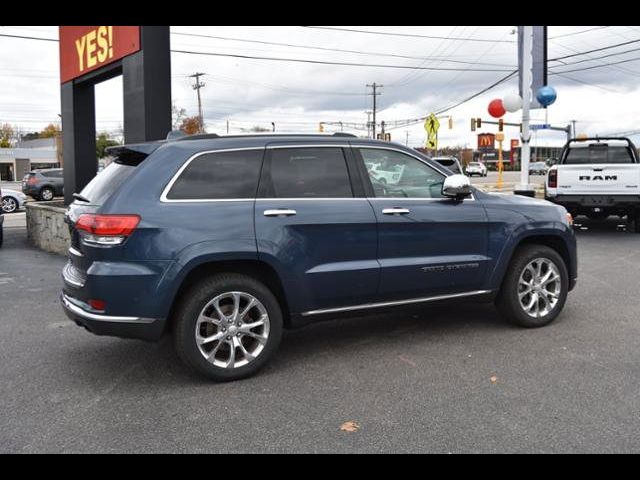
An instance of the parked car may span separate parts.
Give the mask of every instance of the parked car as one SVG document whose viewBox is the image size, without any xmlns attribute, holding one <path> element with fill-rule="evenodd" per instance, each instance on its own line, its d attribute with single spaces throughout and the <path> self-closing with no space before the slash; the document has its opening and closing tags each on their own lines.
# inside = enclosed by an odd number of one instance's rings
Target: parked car
<svg viewBox="0 0 640 480">
<path fill-rule="evenodd" d="M 2 247 L 3 241 L 3 229 L 4 215 L 2 211 L 0 209 L 0 248 Z M 2 196 L 2 190 L 0 187 L 0 199 Z"/>
<path fill-rule="evenodd" d="M 627 138 L 591 138 L 570 141 L 563 149 L 559 163 L 550 169 L 547 178 L 545 193 L 547 200 L 563 206 L 575 215 L 585 215 L 591 219 L 603 219 L 613 215 L 627 218 L 628 223 L 632 224 L 636 233 L 640 233 L 640 162 L 635 145 Z"/>
<path fill-rule="evenodd" d="M 22 208 L 26 200 L 26 197 L 23 193 L 13 190 L 4 189 L 0 195 L 1 201 L 1 209 L 3 213 L 13 213 Z"/>
<path fill-rule="evenodd" d="M 255 373 L 272 357 L 280 342 L 283 330 L 342 315 L 449 300 L 494 301 L 506 320 L 527 328 L 546 326 L 559 315 L 577 279 L 576 240 L 566 210 L 543 200 L 487 194 L 473 188 L 466 176 L 456 175 L 414 150 L 385 142 L 342 136 L 195 136 L 173 141 L 114 147 L 109 152 L 117 158 L 76 197 L 67 214 L 71 240 L 61 299 L 67 316 L 97 335 L 157 340 L 166 332 L 172 332 L 179 357 L 191 368 L 216 381 L 240 379 Z M 394 184 L 385 183 L 367 166 L 386 163 L 401 172 Z"/>
<path fill-rule="evenodd" d="M 488 173 L 487 166 L 480 162 L 470 162 L 466 169 L 466 175 L 470 177 L 476 176 L 487 177 Z"/>
<path fill-rule="evenodd" d="M 435 157 L 431 159 L 437 162 L 448 169 L 455 174 L 464 174 L 463 170 L 458 159 L 455 157 Z"/>
<path fill-rule="evenodd" d="M 529 165 L 529 175 L 546 175 L 547 173 L 548 168 L 545 162 L 534 162 Z"/>
<path fill-rule="evenodd" d="M 64 195 L 64 190 L 63 169 L 56 169 L 36 170 L 27 173 L 24 177 L 22 183 L 22 192 L 40 201 L 52 201 L 54 197 Z"/>
</svg>

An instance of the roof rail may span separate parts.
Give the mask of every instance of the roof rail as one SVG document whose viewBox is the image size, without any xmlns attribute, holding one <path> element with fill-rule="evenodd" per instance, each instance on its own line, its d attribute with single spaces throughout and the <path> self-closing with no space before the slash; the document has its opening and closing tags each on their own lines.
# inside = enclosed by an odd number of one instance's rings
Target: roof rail
<svg viewBox="0 0 640 480">
<path fill-rule="evenodd" d="M 184 141 L 199 140 L 216 139 L 221 137 L 217 134 L 197 134 L 195 135 L 188 135 L 181 137 L 177 138 L 176 137 L 174 141 Z"/>
<path fill-rule="evenodd" d="M 332 134 L 334 135 L 332 136 L 339 137 L 358 138 L 357 135 L 349 133 L 339 132 L 337 132 Z"/>
</svg>

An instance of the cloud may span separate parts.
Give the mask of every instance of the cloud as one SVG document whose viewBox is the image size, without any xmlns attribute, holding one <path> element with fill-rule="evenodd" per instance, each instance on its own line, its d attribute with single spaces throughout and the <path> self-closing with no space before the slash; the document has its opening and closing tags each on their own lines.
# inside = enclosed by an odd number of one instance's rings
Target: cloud
<svg viewBox="0 0 640 480">
<path fill-rule="evenodd" d="M 379 98 L 380 118 L 392 126 L 395 120 L 419 117 L 452 104 L 504 77 L 505 72 L 451 71 L 419 71 L 267 61 L 172 53 L 172 95 L 175 102 L 194 116 L 197 112 L 197 102 L 189 75 L 197 71 L 206 72 L 205 87 L 202 91 L 206 123 L 213 132 L 225 133 L 228 119 L 232 133 L 251 126 L 276 124 L 278 131 L 316 131 L 320 121 L 366 122 L 366 111 L 371 109 L 371 96 L 367 94 L 366 85 L 375 82 L 385 85 Z M 465 26 L 415 27 L 356 27 L 365 30 L 469 39 L 494 39 L 503 43 L 480 42 L 372 35 L 295 27 L 196 27 L 172 26 L 172 49 L 342 62 L 447 68 L 508 70 L 517 64 L 516 47 L 510 26 L 482 27 Z M 548 112 L 550 122 L 561 126 L 578 119 L 578 130 L 591 134 L 635 130 L 634 111 L 629 107 L 640 102 L 636 61 L 549 77 L 559 93 L 558 101 Z M 57 45 L 53 43 L 1 38 L 2 52 L 0 59 L 0 121 L 18 124 L 25 130 L 36 130 L 57 119 L 60 108 Z M 549 51 L 551 59 L 639 38 L 637 27 L 550 27 Z M 476 140 L 469 127 L 470 117 L 487 117 L 486 108 L 490 100 L 516 91 L 516 82 L 512 81 L 452 111 L 455 129 L 449 132 L 445 121 L 440 136 L 441 145 L 473 145 Z M 122 125 L 122 79 L 115 79 L 99 86 L 95 92 L 98 130 L 115 131 Z M 552 69 L 559 72 L 640 57 L 638 52 L 598 59 L 604 55 L 639 48 L 636 44 L 589 54 L 594 60 L 583 62 L 588 56 L 566 58 L 567 67 L 554 62 Z M 274 43 L 387 54 L 391 56 L 371 55 L 176 35 L 180 32 Z M 404 142 L 408 132 L 410 145 L 418 147 L 424 140 L 424 128 L 420 124 L 391 131 L 394 139 Z M 57 27 L 0 27 L 0 33 L 57 37 Z M 536 140 L 539 144 L 560 145 L 564 139 L 562 133 L 544 132 Z M 546 113 L 536 110 L 534 118 L 543 122 Z M 518 137 L 518 131 L 507 131 L 507 136 Z M 518 121 L 517 115 L 509 115 L 507 121 Z"/>
</svg>

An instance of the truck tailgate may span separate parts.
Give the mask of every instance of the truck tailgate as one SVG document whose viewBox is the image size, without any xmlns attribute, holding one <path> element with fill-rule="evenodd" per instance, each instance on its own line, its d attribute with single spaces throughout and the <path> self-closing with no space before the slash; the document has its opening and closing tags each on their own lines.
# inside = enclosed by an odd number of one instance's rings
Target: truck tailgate
<svg viewBox="0 0 640 480">
<path fill-rule="evenodd" d="M 580 165 L 558 165 L 558 194 L 577 195 L 605 194 L 610 195 L 625 195 L 638 194 L 640 189 L 640 164 L 584 164 Z"/>
</svg>

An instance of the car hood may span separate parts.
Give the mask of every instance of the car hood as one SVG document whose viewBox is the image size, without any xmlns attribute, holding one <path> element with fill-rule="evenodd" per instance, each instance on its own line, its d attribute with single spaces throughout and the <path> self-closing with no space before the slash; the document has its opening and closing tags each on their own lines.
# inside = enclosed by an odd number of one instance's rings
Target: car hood
<svg viewBox="0 0 640 480">
<path fill-rule="evenodd" d="M 553 203 L 546 200 L 534 198 L 527 197 L 519 195 L 491 192 L 493 193 L 485 193 L 491 197 L 497 197 L 504 203 L 516 206 L 548 206 L 557 207 L 557 205 Z"/>
</svg>

